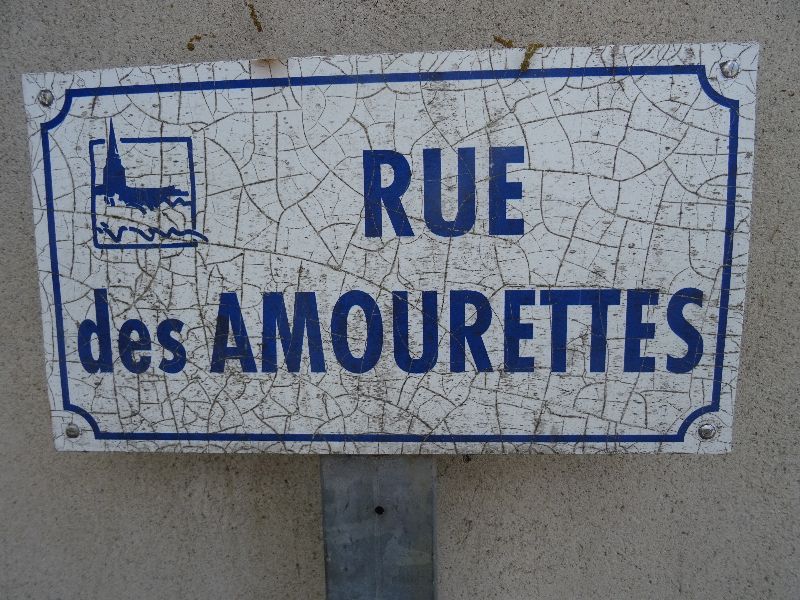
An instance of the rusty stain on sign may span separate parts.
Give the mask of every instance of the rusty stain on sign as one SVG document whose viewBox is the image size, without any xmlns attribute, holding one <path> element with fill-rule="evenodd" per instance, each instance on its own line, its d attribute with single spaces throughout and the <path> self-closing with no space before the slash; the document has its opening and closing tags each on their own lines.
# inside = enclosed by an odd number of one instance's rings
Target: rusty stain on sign
<svg viewBox="0 0 800 600">
<path fill-rule="evenodd" d="M 531 59 L 536 52 L 544 47 L 544 44 L 535 43 L 531 43 L 526 46 L 522 61 L 520 65 L 520 71 L 524 73 L 529 69 Z M 497 35 L 495 35 L 493 39 L 495 42 L 506 48 L 514 48 L 515 46 L 514 42 L 507 38 Z"/>
<path fill-rule="evenodd" d="M 348 453 L 723 452 L 730 450 L 742 324 L 750 221 L 757 48 L 756 44 L 688 44 L 546 49 L 533 45 L 489 50 L 247 61 L 25 76 L 47 375 L 56 447 L 71 450 Z M 721 63 L 736 59 L 736 75 L 722 76 Z"/>
<path fill-rule="evenodd" d="M 531 59 L 536 52 L 540 49 L 544 47 L 544 44 L 532 43 L 526 46 L 525 51 L 522 62 L 520 68 L 521 72 L 526 72 L 529 68 Z"/>
</svg>

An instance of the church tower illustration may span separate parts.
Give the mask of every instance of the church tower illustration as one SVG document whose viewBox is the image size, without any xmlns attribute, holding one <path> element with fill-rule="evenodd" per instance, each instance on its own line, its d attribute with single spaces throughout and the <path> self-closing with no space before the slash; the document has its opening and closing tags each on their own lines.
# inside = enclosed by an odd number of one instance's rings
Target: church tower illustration
<svg viewBox="0 0 800 600">
<path fill-rule="evenodd" d="M 112 119 L 110 123 L 106 163 L 102 170 L 103 175 L 100 187 L 100 193 L 105 196 L 106 202 L 113 207 L 118 203 L 138 210 L 143 214 L 152 211 L 157 211 L 162 204 L 173 206 L 184 203 L 184 199 L 188 198 L 189 193 L 173 185 L 162 187 L 133 187 L 128 185 L 126 177 L 126 170 L 120 157 Z"/>
<path fill-rule="evenodd" d="M 89 141 L 89 154 L 91 174 L 91 221 L 94 247 L 102 249 L 184 248 L 196 246 L 200 242 L 208 242 L 208 238 L 197 228 L 197 218 L 192 140 L 190 136 L 132 137 L 118 138 L 113 121 L 109 120 L 107 136 Z M 161 182 L 171 184 L 157 187 L 152 184 Z"/>
</svg>

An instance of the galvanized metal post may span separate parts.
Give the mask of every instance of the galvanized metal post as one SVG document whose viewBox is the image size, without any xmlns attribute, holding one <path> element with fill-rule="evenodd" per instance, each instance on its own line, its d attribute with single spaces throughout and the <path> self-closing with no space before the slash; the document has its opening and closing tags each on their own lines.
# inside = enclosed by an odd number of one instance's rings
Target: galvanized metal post
<svg viewBox="0 0 800 600">
<path fill-rule="evenodd" d="M 321 470 L 327 599 L 332 600 L 410 600 L 435 599 L 435 498 L 436 470 L 434 457 L 325 456 L 321 460 Z"/>
</svg>

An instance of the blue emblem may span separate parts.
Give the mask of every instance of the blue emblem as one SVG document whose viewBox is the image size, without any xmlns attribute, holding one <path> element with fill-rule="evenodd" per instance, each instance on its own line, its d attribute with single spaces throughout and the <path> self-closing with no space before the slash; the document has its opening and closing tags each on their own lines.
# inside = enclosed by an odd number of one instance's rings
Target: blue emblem
<svg viewBox="0 0 800 600">
<path fill-rule="evenodd" d="M 103 249 L 138 248 L 172 248 L 197 246 L 198 241 L 208 242 L 207 238 L 196 228 L 196 199 L 191 137 L 116 138 L 112 120 L 107 141 L 102 139 L 91 140 L 89 146 L 92 188 L 91 214 L 94 246 Z M 96 166 L 104 159 L 104 165 L 99 172 Z"/>
</svg>

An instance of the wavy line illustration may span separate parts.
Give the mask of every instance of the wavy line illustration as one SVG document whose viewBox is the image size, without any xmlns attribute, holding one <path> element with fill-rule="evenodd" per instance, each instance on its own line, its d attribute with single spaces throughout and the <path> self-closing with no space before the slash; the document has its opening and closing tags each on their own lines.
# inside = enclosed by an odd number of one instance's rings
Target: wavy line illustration
<svg viewBox="0 0 800 600">
<path fill-rule="evenodd" d="M 187 237 L 195 238 L 204 242 L 208 242 L 208 238 L 199 232 L 193 229 L 188 229 L 180 230 L 174 227 L 170 227 L 167 231 L 151 226 L 145 231 L 137 227 L 124 225 L 119 227 L 115 232 L 111 229 L 107 223 L 103 222 L 95 229 L 100 233 L 109 236 L 116 243 L 120 243 L 125 231 L 134 233 L 148 242 L 152 242 L 158 235 L 163 239 L 174 239 L 177 237 Z"/>
</svg>

